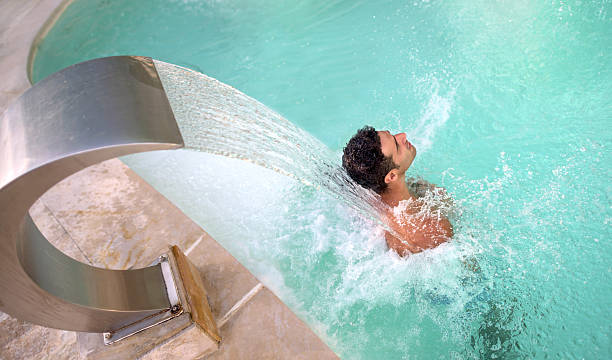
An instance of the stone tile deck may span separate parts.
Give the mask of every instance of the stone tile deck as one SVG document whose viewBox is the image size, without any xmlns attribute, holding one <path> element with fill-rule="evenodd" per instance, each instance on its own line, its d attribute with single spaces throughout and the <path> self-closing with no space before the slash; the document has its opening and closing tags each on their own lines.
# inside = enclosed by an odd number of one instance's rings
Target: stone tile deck
<svg viewBox="0 0 612 360">
<path fill-rule="evenodd" d="M 55 246 L 77 260 L 96 266 L 119 269 L 145 266 L 162 253 L 167 252 L 168 245 L 177 243 L 197 267 L 204 279 L 213 313 L 218 322 L 223 318 L 220 330 L 223 339 L 219 351 L 205 358 L 210 359 L 315 359 L 333 359 L 337 356 L 269 290 L 260 285 L 258 280 L 202 229 L 119 160 L 113 159 L 84 170 L 68 178 L 43 195 L 29 212 L 40 229 Z M 0 84 L 0 113 L 17 97 L 29 87 L 26 68 L 28 53 L 37 32 L 57 7 L 62 5 L 62 0 L 9 0 L 0 3 L 0 70 L 3 80 Z M 26 323 L 0 312 L 0 359 L 78 359 L 77 333 L 46 328 Z"/>
</svg>

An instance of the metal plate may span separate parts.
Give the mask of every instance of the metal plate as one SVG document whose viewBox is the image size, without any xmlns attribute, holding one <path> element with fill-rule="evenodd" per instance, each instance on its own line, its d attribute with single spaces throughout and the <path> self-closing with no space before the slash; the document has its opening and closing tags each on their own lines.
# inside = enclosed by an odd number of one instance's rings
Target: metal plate
<svg viewBox="0 0 612 360">
<path fill-rule="evenodd" d="M 151 266 L 160 265 L 170 304 L 170 309 L 158 313 L 147 317 L 136 322 L 125 326 L 112 332 L 106 332 L 102 335 L 106 346 L 116 342 L 152 327 L 160 324 L 182 314 L 184 309 L 180 301 L 176 284 L 178 280 L 178 275 L 173 274 L 168 258 L 167 254 L 158 257 L 158 261 Z"/>
<path fill-rule="evenodd" d="M 0 124 L 0 310 L 22 320 L 49 327 L 84 332 L 102 332 L 115 329 L 170 308 L 162 270 L 159 265 L 137 270 L 112 270 L 96 268 L 71 259 L 49 244 L 30 219 L 28 209 L 46 191 L 61 180 L 86 167 L 108 159 L 137 152 L 178 148 L 183 146 L 183 141 L 153 62 L 150 58 L 121 56 L 92 60 L 69 67 L 42 80 L 27 91 L 1 115 Z"/>
</svg>

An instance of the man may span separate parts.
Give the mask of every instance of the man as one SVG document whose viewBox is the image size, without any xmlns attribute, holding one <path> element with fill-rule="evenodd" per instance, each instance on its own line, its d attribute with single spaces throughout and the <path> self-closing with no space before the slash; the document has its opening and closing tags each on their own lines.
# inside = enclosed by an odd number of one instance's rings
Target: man
<svg viewBox="0 0 612 360">
<path fill-rule="evenodd" d="M 411 192 L 404 175 L 416 157 L 416 149 L 406 138 L 406 133 L 400 133 L 393 135 L 388 131 L 377 131 L 369 126 L 365 126 L 352 137 L 345 148 L 342 160 L 343 166 L 351 178 L 360 185 L 375 192 L 381 196 L 382 201 L 391 208 L 388 214 L 390 228 L 402 238 L 400 239 L 386 231 L 386 237 L 387 245 L 401 256 L 422 251 L 434 247 L 450 239 L 453 235 L 452 226 L 446 217 L 432 209 L 427 209 L 427 204 Z"/>
</svg>

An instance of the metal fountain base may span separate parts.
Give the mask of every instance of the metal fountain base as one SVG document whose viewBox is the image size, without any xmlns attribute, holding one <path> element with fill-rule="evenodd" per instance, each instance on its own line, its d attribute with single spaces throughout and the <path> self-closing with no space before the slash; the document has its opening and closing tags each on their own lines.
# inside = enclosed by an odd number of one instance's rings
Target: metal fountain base
<svg viewBox="0 0 612 360">
<path fill-rule="evenodd" d="M 146 354 L 146 358 L 172 358 L 181 353 L 194 355 L 198 358 L 211 353 L 217 350 L 221 339 L 208 302 L 205 289 L 201 280 L 199 272 L 177 246 L 172 246 L 169 252 L 159 257 L 153 265 L 160 263 L 168 291 L 168 297 L 172 305 L 171 309 L 143 319 L 111 332 L 101 333 L 79 333 L 77 339 L 80 358 L 88 359 L 104 359 L 137 358 Z"/>
<path fill-rule="evenodd" d="M 124 350 L 123 357 L 134 357 L 143 351 L 128 351 L 130 339 L 160 330 L 184 314 L 215 344 L 220 340 L 198 273 L 176 246 L 150 266 L 131 270 L 117 270 L 95 267 L 71 258 L 50 244 L 29 215 L 29 209 L 46 191 L 65 178 L 85 168 L 111 158 L 139 152 L 181 148 L 184 143 L 153 60 L 145 57 L 119 56 L 91 60 L 68 67 L 42 80 L 26 91 L 0 115 L 0 279 L 0 310 L 20 319 L 44 326 L 68 330 L 105 334 L 99 339 L 105 350 L 93 346 L 91 354 L 105 354 Z M 148 346 L 153 342 L 138 340 Z"/>
</svg>

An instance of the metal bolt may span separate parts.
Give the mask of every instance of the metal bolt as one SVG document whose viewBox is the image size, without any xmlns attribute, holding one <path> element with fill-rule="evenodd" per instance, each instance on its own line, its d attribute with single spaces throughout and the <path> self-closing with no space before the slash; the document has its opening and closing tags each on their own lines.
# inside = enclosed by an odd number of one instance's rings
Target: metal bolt
<svg viewBox="0 0 612 360">
<path fill-rule="evenodd" d="M 180 304 L 176 304 L 171 307 L 171 313 L 174 314 L 178 313 L 182 309 Z"/>
<path fill-rule="evenodd" d="M 164 262 L 168 260 L 168 259 L 167 255 L 162 255 L 159 257 L 159 261 L 162 262 Z"/>
<path fill-rule="evenodd" d="M 111 334 L 109 333 L 105 333 L 104 336 L 105 339 L 110 339 L 111 338 Z"/>
</svg>

